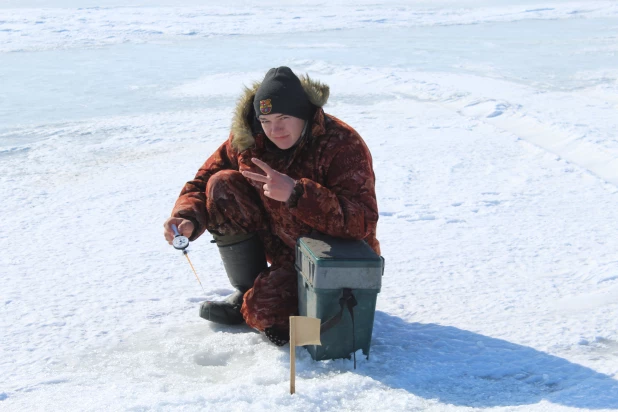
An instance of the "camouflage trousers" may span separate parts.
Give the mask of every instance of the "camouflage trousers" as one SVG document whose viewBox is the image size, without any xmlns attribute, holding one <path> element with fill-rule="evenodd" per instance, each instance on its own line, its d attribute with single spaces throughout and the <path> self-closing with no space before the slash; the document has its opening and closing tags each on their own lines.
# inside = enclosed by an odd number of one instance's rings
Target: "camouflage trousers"
<svg viewBox="0 0 618 412">
<path fill-rule="evenodd" d="M 208 216 L 207 231 L 224 235 L 257 233 L 263 243 L 267 260 L 271 265 L 258 275 L 252 288 L 245 293 L 241 312 L 247 325 L 260 331 L 272 327 L 285 331 L 289 330 L 289 316 L 297 315 L 298 309 L 297 280 L 294 264 L 294 251 L 270 231 L 269 219 L 259 195 L 254 187 L 250 185 L 239 171 L 225 170 L 217 173 L 209 179 L 206 189 L 207 196 L 206 207 Z"/>
</svg>

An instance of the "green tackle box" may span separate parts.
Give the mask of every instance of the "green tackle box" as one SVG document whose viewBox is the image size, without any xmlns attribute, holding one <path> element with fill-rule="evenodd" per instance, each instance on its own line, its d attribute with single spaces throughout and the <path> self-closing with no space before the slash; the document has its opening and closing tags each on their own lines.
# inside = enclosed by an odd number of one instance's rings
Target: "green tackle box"
<svg viewBox="0 0 618 412">
<path fill-rule="evenodd" d="M 377 295 L 380 291 L 384 265 L 384 259 L 375 253 L 365 241 L 340 239 L 318 234 L 298 238 L 296 248 L 296 267 L 298 279 L 299 315 L 321 319 L 321 345 L 305 345 L 314 360 L 348 358 L 360 348 L 368 359 L 369 355 Z"/>
</svg>

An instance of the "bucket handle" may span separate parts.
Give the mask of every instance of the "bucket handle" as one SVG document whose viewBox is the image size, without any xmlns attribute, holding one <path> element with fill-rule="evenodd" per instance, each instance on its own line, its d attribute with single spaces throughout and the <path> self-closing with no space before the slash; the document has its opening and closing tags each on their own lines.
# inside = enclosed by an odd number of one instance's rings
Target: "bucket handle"
<svg viewBox="0 0 618 412">
<path fill-rule="evenodd" d="M 352 293 L 352 289 L 348 288 L 343 288 L 343 292 L 342 296 L 339 300 L 340 307 L 340 311 L 335 315 L 321 324 L 320 329 L 320 333 L 322 334 L 327 331 L 333 327 L 341 321 L 343 315 L 344 309 L 347 306 L 349 312 L 351 317 L 352 323 L 352 343 L 354 362 L 354 369 L 356 369 L 356 359 L 355 330 L 355 326 L 353 309 L 358 303 L 356 299 Z"/>
</svg>

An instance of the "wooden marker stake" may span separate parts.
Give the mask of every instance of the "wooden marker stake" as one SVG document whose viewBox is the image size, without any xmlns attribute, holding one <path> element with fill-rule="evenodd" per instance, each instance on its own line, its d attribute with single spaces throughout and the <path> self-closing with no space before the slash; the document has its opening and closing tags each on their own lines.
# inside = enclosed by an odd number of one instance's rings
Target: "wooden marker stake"
<svg viewBox="0 0 618 412">
<path fill-rule="evenodd" d="M 295 330 L 294 323 L 292 317 L 290 317 L 290 340 L 289 345 L 290 343 L 290 394 L 295 394 L 295 346 L 296 348 L 295 339 Z"/>
</svg>

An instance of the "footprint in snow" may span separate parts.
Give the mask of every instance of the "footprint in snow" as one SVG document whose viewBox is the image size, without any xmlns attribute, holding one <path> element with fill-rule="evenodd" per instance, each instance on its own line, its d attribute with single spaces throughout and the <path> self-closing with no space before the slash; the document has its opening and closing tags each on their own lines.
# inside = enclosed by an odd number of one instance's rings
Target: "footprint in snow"
<svg viewBox="0 0 618 412">
<path fill-rule="evenodd" d="M 511 105 L 505 102 L 496 102 L 493 98 L 488 100 L 480 100 L 472 102 L 464 107 L 460 112 L 462 114 L 478 118 L 483 117 L 488 118 L 492 118 L 497 117 L 503 114 Z"/>
<path fill-rule="evenodd" d="M 509 106 L 501 103 L 502 104 L 497 104 L 494 111 L 490 114 L 485 117 L 489 118 L 492 118 L 497 117 L 503 114 Z"/>
<path fill-rule="evenodd" d="M 418 217 L 409 219 L 405 219 L 409 222 L 426 221 L 431 221 L 436 220 L 436 217 L 433 215 L 419 215 Z"/>
</svg>

